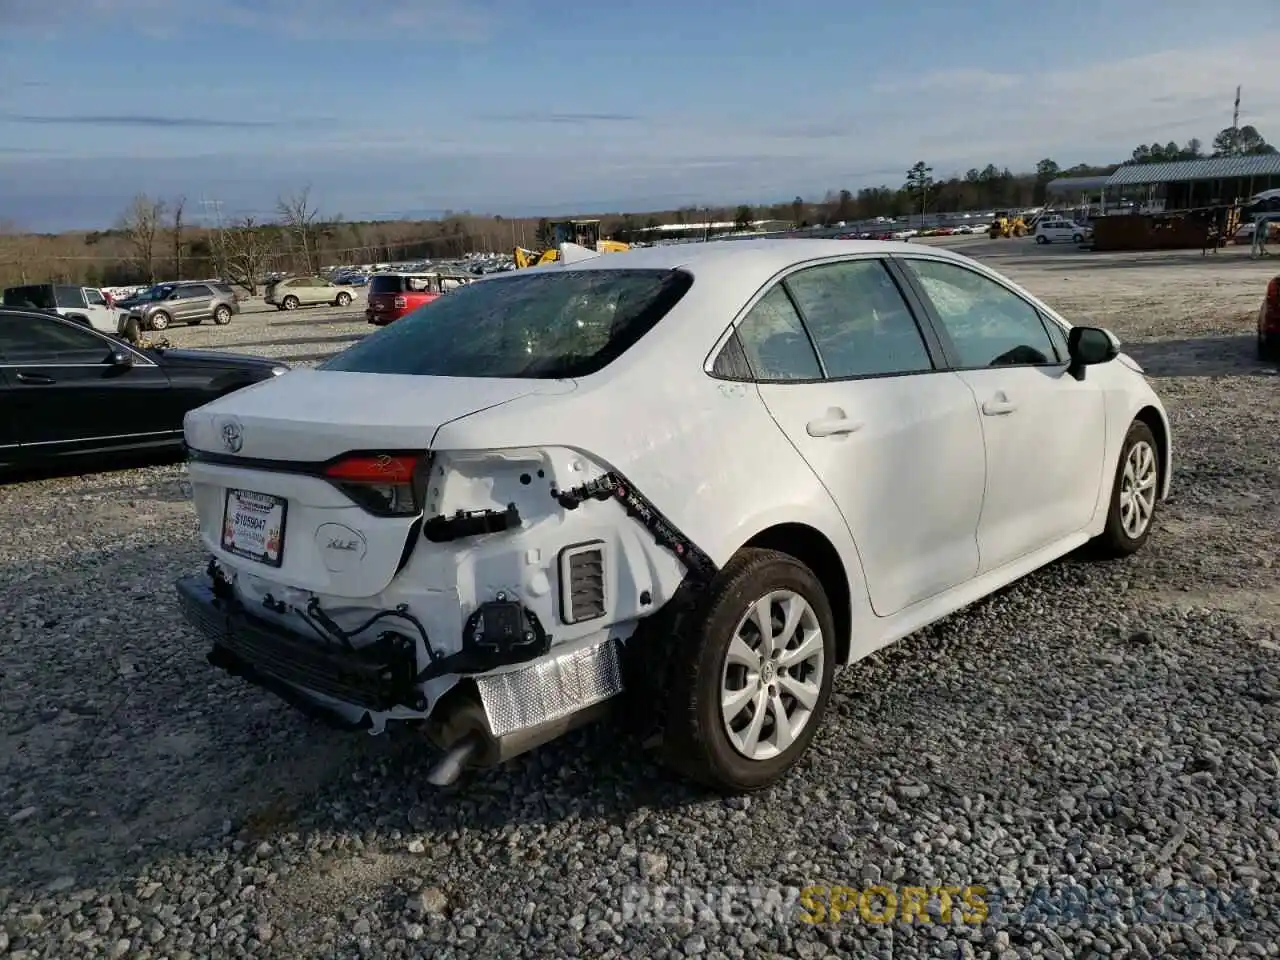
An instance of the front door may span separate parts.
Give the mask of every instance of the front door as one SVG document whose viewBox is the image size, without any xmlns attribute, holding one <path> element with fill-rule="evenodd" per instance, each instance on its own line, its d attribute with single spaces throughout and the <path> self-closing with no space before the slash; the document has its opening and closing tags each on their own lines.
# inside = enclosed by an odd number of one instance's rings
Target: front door
<svg viewBox="0 0 1280 960">
<path fill-rule="evenodd" d="M 0 352 L 4 357 L 4 372 L 11 387 L 16 441 L 50 455 L 81 450 L 133 444 L 173 432 L 165 417 L 168 378 L 153 362 L 138 354 L 132 367 L 114 365 L 109 357 L 117 345 L 89 329 L 69 321 L 45 317 L 13 316 L 0 318 Z"/>
<path fill-rule="evenodd" d="M 1069 374 L 1061 337 L 1054 338 L 1035 305 L 988 276 L 957 263 L 912 257 L 901 259 L 934 312 L 960 376 L 972 389 L 982 416 L 986 453 L 986 490 L 978 532 L 982 572 L 993 570 L 1083 530 L 1093 519 L 1105 470 L 1103 462 L 1106 439 L 1105 400 L 1094 379 L 1077 380 Z"/>
<path fill-rule="evenodd" d="M 971 579 L 978 570 L 977 528 L 984 488 L 984 456 L 979 418 L 971 392 L 955 374 L 936 370 L 924 336 L 894 279 L 881 259 L 864 258 L 817 265 L 795 272 L 774 287 L 752 309 L 738 330 L 765 405 L 839 506 L 857 546 L 872 609 L 883 618 Z"/>
</svg>

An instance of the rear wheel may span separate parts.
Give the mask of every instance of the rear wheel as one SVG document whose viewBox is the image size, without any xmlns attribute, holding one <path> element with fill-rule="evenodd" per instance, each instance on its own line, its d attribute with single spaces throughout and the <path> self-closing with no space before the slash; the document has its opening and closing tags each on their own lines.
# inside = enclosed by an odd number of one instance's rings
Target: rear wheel
<svg viewBox="0 0 1280 960">
<path fill-rule="evenodd" d="M 232 312 L 230 308 L 225 305 L 220 305 L 213 311 L 213 318 L 216 325 L 226 325 L 230 323 L 232 318 Z"/>
<path fill-rule="evenodd" d="M 149 317 L 148 328 L 155 331 L 161 331 L 166 329 L 170 326 L 171 318 L 167 312 L 163 311 L 157 311 Z"/>
<path fill-rule="evenodd" d="M 1048 238 L 1044 235 L 1037 235 L 1035 239 L 1038 244 L 1044 244 L 1048 243 Z"/>
<path fill-rule="evenodd" d="M 677 650 L 663 749 L 668 763 L 683 774 L 723 792 L 738 793 L 763 789 L 780 780 L 807 750 L 823 717 L 830 694 L 836 658 L 833 618 L 827 598 L 816 576 L 796 559 L 776 551 L 749 549 L 737 554 L 720 574 L 694 619 L 691 633 Z"/>
<path fill-rule="evenodd" d="M 296 296 L 286 296 L 281 303 L 282 309 L 291 311 L 297 309 L 301 303 Z"/>
<path fill-rule="evenodd" d="M 1095 544 L 1104 554 L 1113 557 L 1128 556 L 1140 550 L 1150 535 L 1158 502 L 1161 467 L 1157 445 L 1150 427 L 1139 420 L 1131 424 L 1123 443 L 1116 471 L 1106 525 Z"/>
</svg>

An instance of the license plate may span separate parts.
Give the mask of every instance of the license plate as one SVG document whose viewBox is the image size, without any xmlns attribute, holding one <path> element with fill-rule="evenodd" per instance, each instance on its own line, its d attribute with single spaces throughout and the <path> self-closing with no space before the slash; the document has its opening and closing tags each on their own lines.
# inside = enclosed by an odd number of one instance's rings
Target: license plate
<svg viewBox="0 0 1280 960">
<path fill-rule="evenodd" d="M 274 567 L 281 566 L 287 508 L 287 502 L 285 498 L 248 491 L 229 489 L 226 495 L 221 547 L 230 553 Z"/>
</svg>

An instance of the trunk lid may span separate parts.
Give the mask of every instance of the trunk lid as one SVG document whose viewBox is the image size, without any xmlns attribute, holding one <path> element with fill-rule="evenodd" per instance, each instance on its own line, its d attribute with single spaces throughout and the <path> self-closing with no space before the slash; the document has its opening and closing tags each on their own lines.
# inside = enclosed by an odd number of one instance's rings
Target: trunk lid
<svg viewBox="0 0 1280 960">
<path fill-rule="evenodd" d="M 303 369 L 242 389 L 186 414 L 185 441 L 194 451 L 220 455 L 221 463 L 192 459 L 189 470 L 203 543 L 214 556 L 264 581 L 343 598 L 369 598 L 381 593 L 395 576 L 417 517 L 377 515 L 361 507 L 337 485 L 316 472 L 315 465 L 352 453 L 427 452 L 439 427 L 453 420 L 532 395 L 550 396 L 574 391 L 574 381 L 448 378 L 355 373 Z M 232 511 L 253 516 L 246 523 L 261 528 L 264 544 L 253 551 L 270 555 L 266 562 L 229 550 L 225 538 Z M 245 491 L 247 498 L 229 492 Z"/>
</svg>

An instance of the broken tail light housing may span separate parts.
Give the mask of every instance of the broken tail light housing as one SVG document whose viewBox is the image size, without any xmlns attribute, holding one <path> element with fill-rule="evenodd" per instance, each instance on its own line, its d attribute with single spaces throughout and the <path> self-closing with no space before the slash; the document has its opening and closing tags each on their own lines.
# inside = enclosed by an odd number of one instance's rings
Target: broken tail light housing
<svg viewBox="0 0 1280 960">
<path fill-rule="evenodd" d="M 343 455 L 326 466 L 323 471 L 324 477 L 366 511 L 380 517 L 414 517 L 421 514 L 425 500 L 425 486 L 430 467 L 430 454 L 421 452 L 371 453 L 360 452 Z"/>
<path fill-rule="evenodd" d="M 1272 278 L 1269 283 L 1266 292 L 1265 299 L 1267 307 L 1272 310 L 1280 310 L 1280 276 Z"/>
<path fill-rule="evenodd" d="M 1263 327 L 1265 331 L 1280 331 L 1280 276 L 1276 276 L 1269 282 L 1264 300 L 1263 321 Z"/>
</svg>

